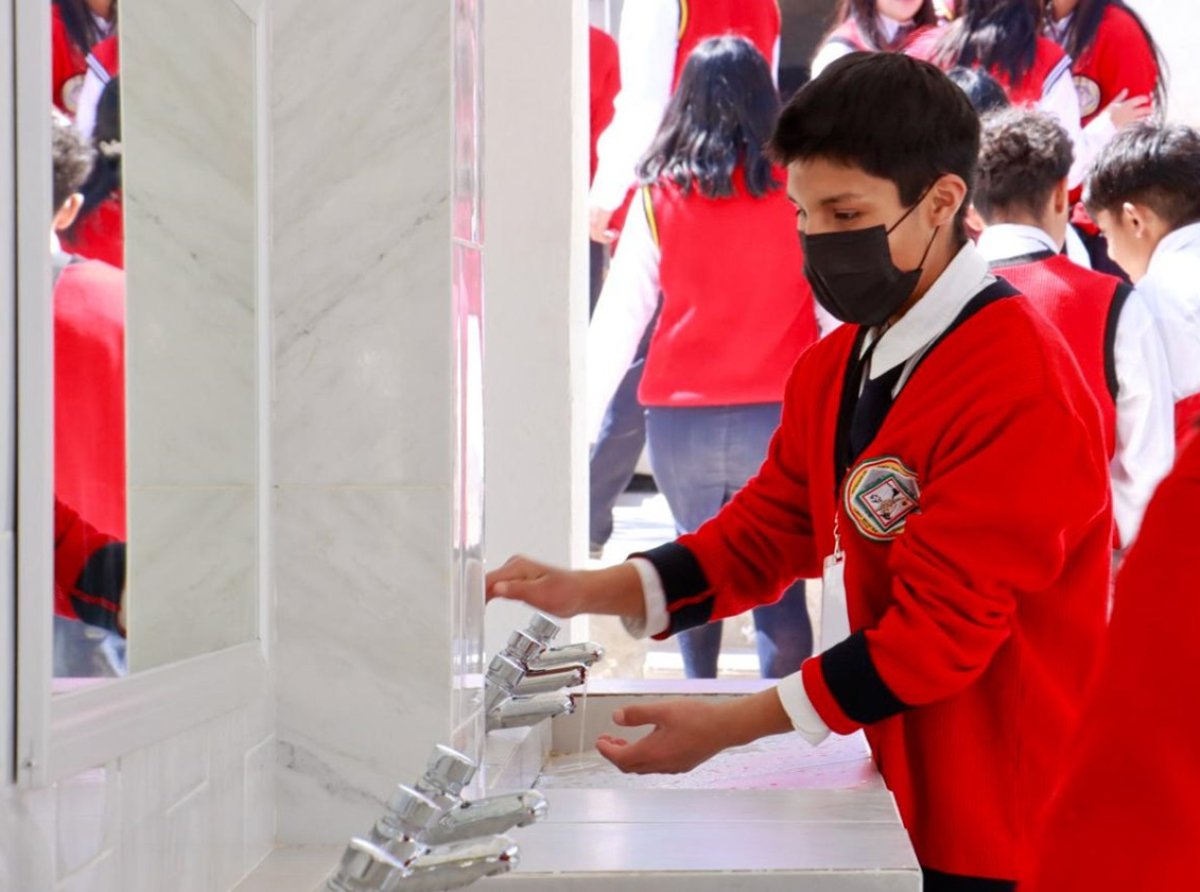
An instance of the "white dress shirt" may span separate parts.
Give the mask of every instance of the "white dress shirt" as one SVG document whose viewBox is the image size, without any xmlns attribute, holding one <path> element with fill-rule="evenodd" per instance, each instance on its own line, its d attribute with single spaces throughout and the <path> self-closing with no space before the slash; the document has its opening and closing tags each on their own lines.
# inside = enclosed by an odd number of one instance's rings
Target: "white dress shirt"
<svg viewBox="0 0 1200 892">
<path fill-rule="evenodd" d="M 873 329 L 863 344 L 864 352 L 871 343 L 878 342 L 865 377 L 875 378 L 900 364 L 906 366 L 893 392 L 899 393 L 923 355 L 953 323 L 972 298 L 995 281 L 983 256 L 968 242 L 925 295 L 900 319 L 885 330 Z M 629 634 L 639 637 L 660 634 L 669 627 L 669 618 L 664 587 L 654 565 L 644 558 L 633 558 L 629 561 L 637 569 L 643 587 L 645 620 L 625 618 L 624 623 Z M 796 731 L 815 746 L 831 732 L 815 709 L 805 689 L 801 673 L 797 672 L 780 680 L 777 689 L 780 700 Z"/>
<path fill-rule="evenodd" d="M 660 289 L 660 249 L 654 240 L 641 200 L 634 200 L 622 232 L 620 249 L 614 256 L 588 329 L 587 352 L 587 391 L 586 414 L 589 443 L 596 443 L 609 404 L 635 357 L 639 343 L 657 308 Z"/>
<path fill-rule="evenodd" d="M 1168 234 L 1156 247 L 1146 274 L 1137 284 L 1137 290 L 1142 294 L 1155 318 L 1166 353 L 1172 384 L 1173 398 L 1178 401 L 1200 392 L 1200 223 L 1182 227 Z"/>
<path fill-rule="evenodd" d="M 1114 356 L 1118 389 L 1116 401 L 1116 449 L 1110 466 L 1115 518 L 1123 546 L 1127 547 L 1135 538 L 1147 505 L 1157 486 L 1171 469 L 1175 454 L 1174 413 L 1170 374 L 1165 352 L 1150 309 L 1139 292 L 1135 290 L 1128 298 L 1119 316 L 1114 344 Z M 1039 227 L 1011 224 L 999 224 L 984 230 L 977 247 L 989 262 L 994 263 L 1043 251 L 1059 252 L 1052 237 Z"/>
<path fill-rule="evenodd" d="M 598 168 L 591 188 L 590 203 L 610 211 L 619 207 L 636 181 L 636 165 L 652 143 L 672 94 L 676 60 L 679 44 L 679 0 L 637 0 L 625 4 L 622 10 L 618 39 L 622 88 L 614 101 L 614 118 L 598 140 Z M 780 45 L 777 39 L 770 65 L 773 72 L 777 72 Z"/>
</svg>

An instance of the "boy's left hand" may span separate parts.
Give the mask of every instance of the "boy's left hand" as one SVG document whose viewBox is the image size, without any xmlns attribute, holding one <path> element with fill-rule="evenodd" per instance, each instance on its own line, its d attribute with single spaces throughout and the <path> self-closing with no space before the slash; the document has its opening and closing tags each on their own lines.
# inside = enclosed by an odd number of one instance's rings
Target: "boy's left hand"
<svg viewBox="0 0 1200 892">
<path fill-rule="evenodd" d="M 731 744 L 724 732 L 727 722 L 721 714 L 720 705 L 696 700 L 679 699 L 644 705 L 629 706 L 614 713 L 613 718 L 617 726 L 630 727 L 652 724 L 657 727 L 649 735 L 633 743 L 608 735 L 599 736 L 596 745 L 598 752 L 625 773 L 685 773 L 708 760 Z"/>
</svg>

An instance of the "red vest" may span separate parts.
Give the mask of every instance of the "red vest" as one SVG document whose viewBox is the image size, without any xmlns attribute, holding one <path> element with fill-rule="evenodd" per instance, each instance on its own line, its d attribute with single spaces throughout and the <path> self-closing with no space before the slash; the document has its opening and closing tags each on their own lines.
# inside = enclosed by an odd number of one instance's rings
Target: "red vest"
<svg viewBox="0 0 1200 892">
<path fill-rule="evenodd" d="M 782 187 L 758 199 L 745 192 L 740 170 L 735 176 L 736 197 L 711 199 L 694 190 L 686 196 L 673 182 L 644 188 L 639 196 L 661 250 L 660 273 L 662 308 L 649 350 L 639 394 L 642 404 L 656 406 L 710 406 L 781 402 L 787 376 L 801 353 L 818 339 L 811 291 L 803 274 L 803 260 L 792 208 Z"/>
<path fill-rule="evenodd" d="M 124 542 L 126 530 L 124 300 L 124 273 L 97 260 L 72 263 L 63 270 L 54 290 L 55 382 L 55 495 L 78 512 L 86 522 L 99 531 Z"/>
<path fill-rule="evenodd" d="M 781 33 L 781 16 L 776 0 L 679 0 L 680 21 L 673 87 L 677 85 L 688 56 L 705 39 L 732 33 L 740 35 L 752 41 L 772 68 L 775 48 Z"/>
<path fill-rule="evenodd" d="M 1200 422 L 1200 394 L 1195 394 L 1176 403 L 1175 409 L 1176 435 L 1177 450 L 1181 450 L 1194 435 L 1196 427 Z"/>
<path fill-rule="evenodd" d="M 598 164 L 597 144 L 599 139 L 614 117 L 614 101 L 620 90 L 620 77 L 618 47 L 612 37 L 598 28 L 589 27 L 590 140 L 590 178 L 594 179 Z"/>
<path fill-rule="evenodd" d="M 1013 84 L 1005 71 L 995 65 L 987 72 L 1001 84 L 1013 105 L 1036 105 L 1043 97 L 1047 83 L 1053 80 L 1057 69 L 1069 66 L 1070 60 L 1061 47 L 1048 38 L 1038 36 L 1034 63 L 1018 83 Z M 908 55 L 927 61 L 935 61 L 937 48 L 948 26 L 925 30 L 914 37 L 905 50 Z M 940 63 L 944 69 L 954 67 L 954 62 Z"/>
<path fill-rule="evenodd" d="M 1024 294 L 1063 336 L 1080 366 L 1085 379 L 1101 410 L 1107 455 L 1112 459 L 1116 446 L 1116 407 L 1117 383 L 1113 351 L 1117 321 L 1131 289 L 1119 279 L 1083 268 L 1064 256 L 1047 254 L 994 264 L 993 269 Z"/>
</svg>

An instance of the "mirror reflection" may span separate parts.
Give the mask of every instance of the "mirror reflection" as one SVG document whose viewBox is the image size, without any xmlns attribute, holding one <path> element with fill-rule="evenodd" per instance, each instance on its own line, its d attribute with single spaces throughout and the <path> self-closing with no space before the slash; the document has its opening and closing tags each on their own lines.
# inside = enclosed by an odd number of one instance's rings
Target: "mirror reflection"
<svg viewBox="0 0 1200 892">
<path fill-rule="evenodd" d="M 119 51 L 115 0 L 52 0 L 51 21 L 53 223 L 50 241 L 53 274 L 55 527 L 54 532 L 54 673 L 56 677 L 116 677 L 127 672 L 124 597 L 126 571 L 125 294 Z"/>
<path fill-rule="evenodd" d="M 259 324 L 259 100 L 257 24 L 236 0 L 125 0 L 118 17 L 114 0 L 35 0 L 50 4 L 52 107 L 46 120 L 53 133 L 54 221 L 49 237 L 53 272 L 55 439 L 54 690 L 67 692 L 93 680 L 140 672 L 255 641 L 258 629 L 259 551 L 259 367 L 266 340 Z"/>
</svg>

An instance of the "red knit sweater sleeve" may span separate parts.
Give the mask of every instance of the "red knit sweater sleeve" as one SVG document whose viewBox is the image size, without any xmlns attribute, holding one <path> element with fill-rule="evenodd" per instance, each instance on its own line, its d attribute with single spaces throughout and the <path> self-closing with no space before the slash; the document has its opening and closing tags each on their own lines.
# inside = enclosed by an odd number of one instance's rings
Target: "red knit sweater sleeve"
<svg viewBox="0 0 1200 892">
<path fill-rule="evenodd" d="M 1109 510 L 1105 459 L 1098 435 L 1098 417 L 1084 417 L 1051 384 L 1043 390 L 1038 385 L 1060 379 L 1026 344 L 1031 373 L 1022 381 L 1005 380 L 1005 372 L 978 362 L 979 373 L 958 382 L 958 405 L 948 406 L 944 430 L 935 440 L 921 488 L 921 511 L 910 518 L 905 533 L 890 546 L 885 572 L 864 578 L 862 549 L 878 545 L 847 545 L 847 590 L 886 585 L 891 590 L 877 621 L 802 666 L 806 690 L 819 714 L 835 732 L 846 733 L 907 708 L 938 702 L 963 691 L 980 677 L 1012 633 L 1020 599 L 1051 588 L 1084 538 L 1095 534 L 1098 516 Z M 1067 361 L 1065 354 L 1051 357 L 1053 362 Z"/>
<path fill-rule="evenodd" d="M 648 553 L 664 582 L 670 620 L 668 629 L 659 638 L 779 600 L 784 589 L 798 578 L 820 576 L 820 562 L 813 532 L 805 418 L 813 418 L 820 409 L 803 398 L 803 383 L 812 373 L 805 353 L 792 371 L 785 393 L 781 424 L 770 443 L 768 454 L 757 475 L 714 517 L 692 534 L 686 534 L 673 543 Z"/>
</svg>

